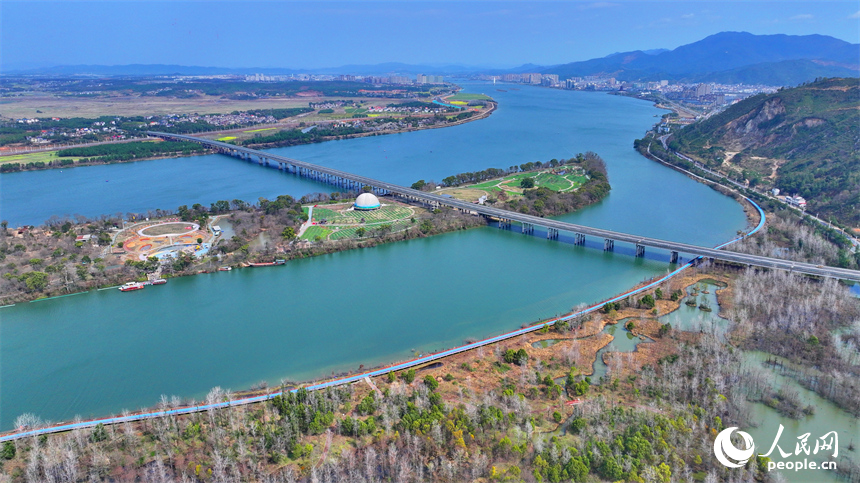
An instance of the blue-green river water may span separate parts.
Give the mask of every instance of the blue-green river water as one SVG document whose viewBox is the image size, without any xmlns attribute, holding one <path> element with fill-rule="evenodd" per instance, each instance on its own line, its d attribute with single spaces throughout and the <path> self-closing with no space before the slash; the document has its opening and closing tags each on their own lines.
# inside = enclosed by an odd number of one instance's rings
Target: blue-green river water
<svg viewBox="0 0 860 483">
<path fill-rule="evenodd" d="M 488 227 L 287 263 L 281 267 L 210 274 L 172 280 L 168 285 L 130 293 L 106 290 L 0 309 L 0 429 L 9 430 L 15 417 L 27 411 L 51 420 L 98 416 L 154 404 L 162 394 L 200 399 L 213 386 L 244 390 L 262 379 L 276 385 L 281 379 L 302 380 L 384 363 L 517 328 L 523 324 L 561 313 L 582 302 L 596 302 L 670 268 L 665 259 L 634 259 L 621 247 L 614 254 Z M 599 153 L 606 161 L 613 191 L 604 202 L 561 218 L 572 222 L 706 245 L 724 243 L 747 225 L 741 207 L 731 199 L 636 154 L 631 145 L 664 113 L 646 102 L 608 95 L 528 87 L 502 92 L 487 84 L 465 83 L 465 91 L 486 93 L 499 100 L 499 108 L 489 118 L 456 127 L 275 149 L 275 153 L 407 185 L 418 179 L 439 179 L 455 173 L 567 157 L 589 150 Z M 40 223 L 52 215 L 128 212 L 213 201 L 330 192 L 333 188 L 219 155 L 195 157 L 0 175 L 0 216 L 11 224 Z"/>
</svg>

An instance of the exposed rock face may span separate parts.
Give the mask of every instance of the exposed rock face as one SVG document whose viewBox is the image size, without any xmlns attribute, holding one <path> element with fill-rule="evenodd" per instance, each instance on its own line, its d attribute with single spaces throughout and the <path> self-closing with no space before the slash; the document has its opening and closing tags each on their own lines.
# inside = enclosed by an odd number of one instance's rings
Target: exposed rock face
<svg viewBox="0 0 860 483">
<path fill-rule="evenodd" d="M 781 98 L 775 97 L 764 103 L 759 110 L 740 117 L 727 124 L 725 134 L 722 139 L 722 144 L 732 151 L 741 151 L 749 147 L 760 146 L 771 142 L 773 137 L 765 134 L 772 129 L 771 121 L 785 114 L 785 106 Z"/>
</svg>

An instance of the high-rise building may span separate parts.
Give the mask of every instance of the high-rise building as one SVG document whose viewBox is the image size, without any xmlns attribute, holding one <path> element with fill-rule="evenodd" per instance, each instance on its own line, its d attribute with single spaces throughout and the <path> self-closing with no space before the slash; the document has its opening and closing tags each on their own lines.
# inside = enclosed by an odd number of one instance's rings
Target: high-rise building
<svg viewBox="0 0 860 483">
<path fill-rule="evenodd" d="M 702 97 L 706 95 L 712 94 L 712 86 L 709 84 L 698 84 L 696 87 L 696 97 Z"/>
<path fill-rule="evenodd" d="M 526 83 L 533 84 L 540 84 L 542 76 L 538 73 L 527 73 L 522 75 L 522 81 Z"/>
</svg>

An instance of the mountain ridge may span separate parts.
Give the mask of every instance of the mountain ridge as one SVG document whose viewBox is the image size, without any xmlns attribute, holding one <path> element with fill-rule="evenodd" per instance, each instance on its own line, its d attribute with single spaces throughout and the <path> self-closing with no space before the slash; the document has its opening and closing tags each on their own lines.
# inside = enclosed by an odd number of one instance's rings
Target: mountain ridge
<svg viewBox="0 0 860 483">
<path fill-rule="evenodd" d="M 692 157 L 705 164 L 732 172 L 754 184 L 777 187 L 787 194 L 798 194 L 807 199 L 809 210 L 839 219 L 854 226 L 860 226 L 860 136 L 856 133 L 860 122 L 860 83 L 854 78 L 824 79 L 767 95 L 763 94 L 748 98 L 709 118 L 686 127 L 672 135 L 669 143 L 671 148 Z"/>
<path fill-rule="evenodd" d="M 747 68 L 747 83 L 765 83 L 756 81 L 769 78 L 768 85 L 794 85 L 820 77 L 855 76 L 860 75 L 860 44 L 852 44 L 836 38 L 818 34 L 799 36 L 781 34 L 767 35 L 756 35 L 746 32 L 720 32 L 693 43 L 680 46 L 675 49 L 655 54 L 649 54 L 640 50 L 613 54 L 606 57 L 564 64 L 544 69 L 541 73 L 556 74 L 562 77 L 581 77 L 591 75 L 604 75 L 627 81 L 650 81 L 661 80 L 711 82 L 721 78 L 731 77 L 731 73 Z M 809 72 L 801 76 L 796 71 L 797 61 L 808 61 L 802 63 Z M 765 76 L 764 64 L 769 64 L 770 68 Z M 762 75 L 754 74 L 755 70 L 762 70 Z"/>
</svg>

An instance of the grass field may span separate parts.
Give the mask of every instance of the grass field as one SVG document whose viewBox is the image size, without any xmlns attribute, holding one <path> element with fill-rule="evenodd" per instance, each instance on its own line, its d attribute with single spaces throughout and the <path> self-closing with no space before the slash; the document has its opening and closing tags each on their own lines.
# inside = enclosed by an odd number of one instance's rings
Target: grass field
<svg viewBox="0 0 860 483">
<path fill-rule="evenodd" d="M 489 189 L 483 190 L 484 189 L 466 188 L 449 188 L 438 191 L 439 194 L 449 195 L 456 199 L 471 202 L 476 202 L 481 196 L 488 195 L 494 190 Z"/>
<path fill-rule="evenodd" d="M 301 239 L 309 240 L 314 241 L 318 235 L 322 239 L 327 239 L 332 232 L 333 231 L 325 227 L 317 226 L 311 226 L 306 229 L 306 231 L 302 234 Z"/>
<path fill-rule="evenodd" d="M 218 141 L 228 141 L 237 139 L 237 137 L 235 136 L 225 136 L 223 137 L 215 139 Z"/>
<path fill-rule="evenodd" d="M 460 101 L 483 100 L 492 100 L 492 98 L 483 94 L 461 93 L 456 94 L 445 99 L 449 102 L 452 101 Z"/>
<path fill-rule="evenodd" d="M 565 192 L 574 190 L 582 185 L 587 179 L 580 170 L 567 171 L 564 175 L 554 174 L 550 172 L 530 173 L 520 173 L 508 176 L 500 180 L 492 180 L 469 186 L 461 187 L 461 189 L 477 191 L 477 190 L 513 193 L 521 193 L 520 183 L 522 179 L 530 177 L 535 179 L 535 187 L 542 187 L 559 192 Z M 458 196 L 454 196 L 460 199 L 465 199 Z"/>
<path fill-rule="evenodd" d="M 243 131 L 243 132 L 248 133 L 252 133 L 266 131 L 278 129 L 275 127 L 271 127 L 269 128 L 265 128 L 250 130 Z"/>
<path fill-rule="evenodd" d="M 69 159 L 76 161 L 81 158 L 77 157 L 69 157 L 59 158 L 56 151 L 49 151 L 45 152 L 25 153 L 0 157 L 0 164 L 11 163 L 22 163 L 24 164 L 36 162 L 46 162 L 55 161 L 61 159 Z"/>
<path fill-rule="evenodd" d="M 387 205 L 377 210 L 365 211 L 348 210 L 349 204 L 339 204 L 329 208 L 315 207 L 313 212 L 315 221 L 327 220 L 327 224 L 322 226 L 318 225 L 308 228 L 301 238 L 308 240 L 314 240 L 316 236 L 326 239 L 335 240 L 351 238 L 359 238 L 356 232 L 359 228 L 365 228 L 365 237 L 372 236 L 373 231 L 383 225 L 390 224 L 393 231 L 398 231 L 406 228 L 412 224 L 411 218 L 415 215 L 415 209 L 397 204 Z M 304 210 L 307 214 L 308 210 L 306 206 Z"/>
</svg>

